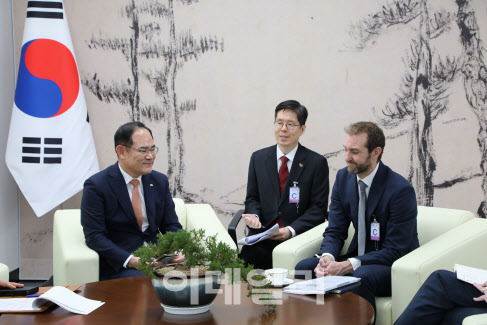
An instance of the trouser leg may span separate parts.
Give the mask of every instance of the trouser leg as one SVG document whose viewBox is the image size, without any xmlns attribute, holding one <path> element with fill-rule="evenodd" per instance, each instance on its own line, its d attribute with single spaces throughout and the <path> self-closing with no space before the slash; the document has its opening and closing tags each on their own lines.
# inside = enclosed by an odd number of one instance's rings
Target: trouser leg
<svg viewBox="0 0 487 325">
<path fill-rule="evenodd" d="M 445 321 L 449 324 L 455 323 L 455 319 L 468 316 L 465 312 L 476 312 L 478 308 L 486 307 L 486 302 L 476 302 L 472 299 L 481 295 L 480 291 L 470 284 L 457 279 L 455 273 L 444 270 L 440 270 L 432 273 L 418 291 L 403 313 L 394 324 L 399 325 L 413 324 L 418 325 L 425 324 L 441 324 Z M 468 308 L 464 310 L 453 311 L 458 308 Z M 483 312 L 487 312 L 486 308 Z"/>
</svg>

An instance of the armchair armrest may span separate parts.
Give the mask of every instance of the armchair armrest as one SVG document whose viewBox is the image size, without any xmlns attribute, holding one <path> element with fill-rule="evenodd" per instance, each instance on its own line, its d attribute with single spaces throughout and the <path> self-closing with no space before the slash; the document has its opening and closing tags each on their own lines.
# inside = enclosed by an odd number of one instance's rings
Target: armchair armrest
<svg viewBox="0 0 487 325">
<path fill-rule="evenodd" d="M 7 281 L 9 281 L 9 269 L 7 265 L 0 263 L 0 280 Z"/>
<path fill-rule="evenodd" d="M 186 204 L 187 224 L 187 230 L 198 229 L 205 229 L 205 234 L 209 236 L 216 235 L 216 240 L 227 244 L 233 249 L 237 249 L 237 245 L 232 241 L 232 239 L 215 213 L 212 207 L 208 204 Z"/>
<path fill-rule="evenodd" d="M 315 227 L 280 244 L 274 248 L 272 256 L 273 256 L 273 268 L 284 268 L 290 270 L 290 276 L 294 274 L 294 269 L 297 263 L 303 259 L 311 257 L 319 251 L 323 238 L 323 234 L 328 224 L 327 221 Z"/>
<path fill-rule="evenodd" d="M 462 323 L 462 325 L 482 325 L 487 324 L 487 313 L 485 314 L 481 314 L 469 316 L 464 319 Z"/>
<path fill-rule="evenodd" d="M 235 245 L 237 245 L 237 239 L 236 230 L 239 223 L 243 214 L 244 210 L 239 210 L 234 216 L 231 221 L 228 227 L 228 233 L 232 240 L 234 241 Z"/>
<path fill-rule="evenodd" d="M 54 285 L 78 285 L 99 280 L 99 257 L 97 253 L 86 246 L 84 236 L 80 222 L 80 210 L 57 210 L 54 216 L 53 237 L 53 273 Z"/>
<path fill-rule="evenodd" d="M 438 269 L 445 269 L 453 271 L 454 264 L 461 264 L 478 268 L 487 269 L 487 260 L 483 258 L 484 254 L 483 249 L 487 240 L 487 220 L 483 219 L 475 218 L 441 235 L 399 259 L 392 266 L 392 312 L 393 322 L 397 319 L 407 306 L 423 283 L 432 272 Z"/>
</svg>

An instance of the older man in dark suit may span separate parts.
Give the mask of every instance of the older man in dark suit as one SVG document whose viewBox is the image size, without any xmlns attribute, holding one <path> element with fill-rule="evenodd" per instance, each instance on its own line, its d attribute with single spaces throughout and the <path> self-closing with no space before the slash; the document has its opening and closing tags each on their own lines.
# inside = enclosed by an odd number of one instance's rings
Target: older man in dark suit
<svg viewBox="0 0 487 325">
<path fill-rule="evenodd" d="M 375 296 L 389 296 L 391 292 L 391 265 L 400 257 L 419 247 L 417 231 L 417 205 L 414 189 L 406 180 L 381 162 L 385 139 L 383 132 L 374 122 L 359 122 L 351 125 L 346 129 L 347 136 L 344 143 L 345 159 L 348 167 L 338 171 L 332 192 L 328 218 L 329 224 L 325 231 L 321 248 L 314 257 L 303 260 L 296 265 L 296 270 L 314 270 L 313 277 L 350 274 L 361 279 L 361 285 L 353 291 L 370 302 L 375 311 Z M 348 233 L 350 222 L 354 226 L 355 232 L 348 250 L 345 256 L 339 256 Z"/>
<path fill-rule="evenodd" d="M 250 230 L 250 234 L 260 233 L 278 223 L 280 228 L 270 239 L 262 241 L 252 246 L 244 246 L 241 253 L 241 257 L 256 268 L 267 269 L 272 267 L 272 250 L 280 243 L 296 235 L 300 234 L 325 221 L 329 192 L 328 169 L 327 160 L 323 156 L 300 145 L 299 140 L 306 130 L 307 109 L 295 100 L 290 100 L 280 103 L 275 110 L 275 126 L 274 131 L 277 144 L 253 153 L 250 161 L 245 208 L 245 212 L 242 216 Z"/>
<path fill-rule="evenodd" d="M 156 236 L 158 232 L 176 231 L 182 228 L 178 220 L 169 188 L 167 177 L 161 173 L 151 170 L 158 150 L 154 143 L 151 130 L 142 123 L 138 122 L 132 122 L 122 125 L 116 132 L 114 138 L 118 162 L 104 170 L 94 175 L 85 181 L 81 206 L 81 221 L 87 245 L 98 253 L 100 258 L 100 280 L 144 275 L 134 268 L 139 259 L 131 254 L 145 243 L 156 241 Z M 185 260 L 181 254 L 172 261 L 181 262 Z"/>
</svg>

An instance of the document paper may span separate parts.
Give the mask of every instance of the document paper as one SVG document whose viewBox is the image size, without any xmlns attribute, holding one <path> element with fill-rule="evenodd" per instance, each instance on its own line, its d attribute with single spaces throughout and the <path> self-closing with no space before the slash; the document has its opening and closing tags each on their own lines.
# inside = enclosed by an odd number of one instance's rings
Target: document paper
<svg viewBox="0 0 487 325">
<path fill-rule="evenodd" d="M 256 243 L 266 239 L 269 238 L 272 233 L 277 232 L 279 229 L 278 223 L 277 225 L 276 223 L 273 227 L 266 231 L 255 235 L 249 236 L 241 239 L 236 242 L 240 245 L 252 245 Z"/>
<path fill-rule="evenodd" d="M 85 315 L 90 313 L 104 304 L 104 302 L 88 299 L 75 293 L 64 287 L 56 286 L 46 292 L 37 298 L 18 298 L 0 299 L 0 310 L 5 312 L 10 311 L 33 311 L 40 310 L 42 306 L 49 302 L 52 302 L 65 309 L 71 312 Z"/>
<path fill-rule="evenodd" d="M 324 294 L 345 286 L 358 282 L 361 279 L 359 278 L 348 276 L 326 276 L 311 280 L 303 281 L 292 284 L 287 287 L 283 290 L 286 293 L 300 294 L 304 295 L 311 294 Z"/>
<path fill-rule="evenodd" d="M 487 271 L 482 269 L 475 268 L 457 264 L 454 265 L 454 270 L 457 274 L 457 279 L 473 284 L 474 283 L 483 284 L 486 280 L 487 282 Z"/>
<path fill-rule="evenodd" d="M 33 311 L 40 310 L 41 308 L 33 306 L 33 302 L 38 298 L 6 298 L 4 299 L 0 299 L 0 311 L 6 312 L 19 311 Z"/>
</svg>

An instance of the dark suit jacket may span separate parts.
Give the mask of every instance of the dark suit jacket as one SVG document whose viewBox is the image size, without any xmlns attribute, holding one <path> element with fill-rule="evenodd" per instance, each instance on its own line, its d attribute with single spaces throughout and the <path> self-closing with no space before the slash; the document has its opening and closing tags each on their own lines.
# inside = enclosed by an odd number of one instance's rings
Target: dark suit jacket
<svg viewBox="0 0 487 325">
<path fill-rule="evenodd" d="M 168 231 L 176 231 L 182 228 L 176 215 L 173 201 L 169 190 L 167 177 L 159 172 L 153 171 L 149 174 L 142 176 L 143 191 L 149 225 L 143 233 L 138 226 L 125 181 L 117 163 L 85 180 L 81 205 L 81 222 L 85 236 L 87 246 L 96 251 L 100 257 L 100 277 L 117 273 L 123 268 L 123 264 L 132 253 L 145 242 L 156 242 L 158 230 L 164 233 Z"/>
<path fill-rule="evenodd" d="M 279 217 L 285 226 L 290 226 L 299 234 L 325 221 L 328 202 L 329 186 L 327 161 L 325 157 L 298 144 L 298 148 L 294 158 L 285 188 L 281 197 L 280 192 L 277 166 L 276 145 L 253 152 L 250 162 L 245 207 L 245 213 L 258 215 L 263 226 L 268 229 Z M 289 203 L 289 188 L 293 186 L 293 181 L 297 181 L 300 191 L 299 212 L 294 203 Z M 256 232 L 251 228 L 251 233 Z M 266 229 L 256 231 L 258 232 Z"/>
<path fill-rule="evenodd" d="M 413 250 L 419 247 L 417 231 L 417 204 L 414 188 L 403 178 L 381 162 L 373 180 L 368 197 L 366 207 L 366 247 L 364 255 L 357 257 L 358 245 L 357 241 L 358 217 L 358 193 L 356 176 L 349 173 L 346 168 L 340 170 L 337 174 L 331 197 L 330 211 L 328 216 L 329 224 L 323 235 L 324 239 L 318 254 L 329 253 L 337 258 L 347 237 L 348 229 L 351 221 L 356 230 L 347 253 L 346 257 L 355 257 L 359 259 L 362 265 L 374 264 L 391 266 L 394 261 Z M 370 223 L 375 218 L 380 224 L 380 238 L 377 251 L 375 247 L 375 241 L 370 240 Z"/>
</svg>

